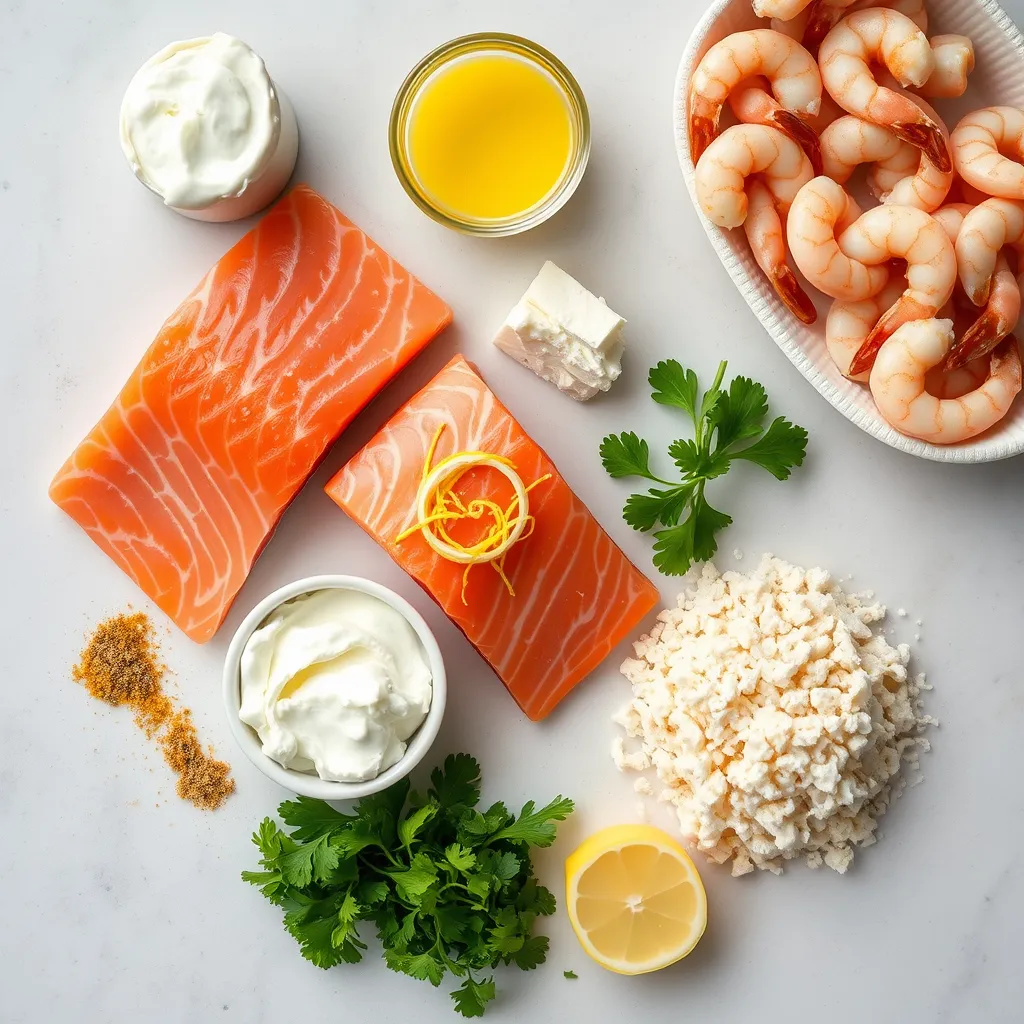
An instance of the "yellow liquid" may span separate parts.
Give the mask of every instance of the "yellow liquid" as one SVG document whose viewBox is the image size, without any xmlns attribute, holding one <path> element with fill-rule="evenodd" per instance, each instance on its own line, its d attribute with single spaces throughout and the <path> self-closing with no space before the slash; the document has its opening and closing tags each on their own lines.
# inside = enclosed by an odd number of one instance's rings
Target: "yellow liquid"
<svg viewBox="0 0 1024 1024">
<path fill-rule="evenodd" d="M 410 114 L 408 148 L 412 172 L 429 201 L 442 210 L 465 220 L 489 220 L 513 217 L 538 205 L 556 188 L 569 163 L 575 134 L 567 101 L 557 81 L 537 65 L 507 53 L 492 52 L 455 59 L 432 76 L 423 87 Z"/>
</svg>

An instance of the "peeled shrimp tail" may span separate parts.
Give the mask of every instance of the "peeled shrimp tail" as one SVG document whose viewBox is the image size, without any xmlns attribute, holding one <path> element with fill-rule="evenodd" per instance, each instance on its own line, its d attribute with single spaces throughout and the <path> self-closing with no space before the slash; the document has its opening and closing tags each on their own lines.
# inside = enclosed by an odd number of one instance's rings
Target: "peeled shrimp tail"
<svg viewBox="0 0 1024 1024">
<path fill-rule="evenodd" d="M 930 41 L 935 59 L 935 69 L 919 91 L 922 96 L 933 98 L 955 98 L 963 95 L 967 88 L 969 75 L 973 72 L 975 64 L 975 55 L 973 43 L 969 37 L 953 34 L 944 34 L 932 37 Z"/>
<path fill-rule="evenodd" d="M 869 374 L 866 370 L 853 376 L 850 371 L 852 360 L 883 312 L 896 302 L 904 289 L 904 282 L 894 276 L 878 295 L 857 301 L 835 300 L 829 310 L 825 326 L 825 339 L 827 350 L 841 373 L 850 379 L 860 382 L 867 382 Z"/>
<path fill-rule="evenodd" d="M 945 174 L 951 171 L 952 163 L 947 144 L 939 127 L 922 114 L 921 120 L 915 123 L 899 122 L 891 124 L 891 129 L 897 137 L 917 147 L 927 156 L 941 173 Z"/>
<path fill-rule="evenodd" d="M 956 369 L 991 352 L 1016 326 L 1021 312 L 1021 290 L 1017 279 L 1004 256 L 1000 254 L 985 310 L 952 348 L 946 363 L 947 369 Z"/>
<path fill-rule="evenodd" d="M 801 116 L 785 109 L 780 107 L 772 116 L 772 123 L 781 131 L 796 142 L 807 155 L 812 167 L 813 172 L 816 176 L 822 172 L 822 160 L 820 142 L 818 134 L 812 126 Z"/>
<path fill-rule="evenodd" d="M 902 298 L 882 315 L 852 360 L 850 368 L 851 376 L 871 370 L 878 353 L 884 344 L 899 328 L 908 323 L 930 319 L 937 311 L 934 307 L 915 299 Z"/>
<path fill-rule="evenodd" d="M 729 97 L 729 105 L 735 117 L 742 123 L 767 125 L 776 128 L 795 141 L 804 151 L 810 161 L 815 174 L 821 174 L 821 149 L 818 133 L 808 120 L 806 115 L 799 115 L 783 107 L 772 95 L 767 80 L 760 75 L 732 92 Z"/>
<path fill-rule="evenodd" d="M 819 66 L 824 86 L 835 101 L 850 113 L 886 127 L 898 137 L 922 150 L 943 174 L 951 169 L 951 157 L 940 127 L 909 97 L 876 83 L 871 64 L 883 63 L 902 85 L 918 87 L 924 84 L 935 69 L 935 58 L 927 38 L 911 19 L 893 9 L 871 8 L 847 15 L 825 37 L 819 50 Z"/>
<path fill-rule="evenodd" d="M 793 314 L 805 324 L 812 324 L 816 321 L 817 313 L 815 306 L 800 285 L 786 261 L 785 241 L 782 220 L 771 192 L 761 181 L 753 180 L 748 187 L 748 211 L 743 226 L 755 260 L 770 282 L 780 298 Z"/>
<path fill-rule="evenodd" d="M 838 3 L 834 0 L 815 0 L 808 9 L 808 16 L 802 40 L 803 45 L 813 54 L 817 53 L 822 42 L 827 35 L 844 14 L 844 9 L 852 5 L 855 0 L 847 0 Z"/>
</svg>

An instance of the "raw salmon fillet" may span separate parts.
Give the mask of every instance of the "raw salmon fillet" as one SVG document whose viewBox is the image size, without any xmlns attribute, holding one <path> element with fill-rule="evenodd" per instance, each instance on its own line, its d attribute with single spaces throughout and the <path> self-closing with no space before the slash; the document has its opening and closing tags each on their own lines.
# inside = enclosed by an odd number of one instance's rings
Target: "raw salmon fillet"
<svg viewBox="0 0 1024 1024">
<path fill-rule="evenodd" d="M 383 430 L 328 483 L 327 493 L 369 533 L 435 600 L 493 668 L 523 711 L 533 720 L 541 720 L 632 631 L 660 600 L 657 589 L 634 567 L 560 475 L 546 454 L 527 434 L 465 359 L 458 356 L 387 423 Z M 477 565 L 471 570 L 464 604 L 462 598 L 463 567 L 436 555 L 418 532 L 398 544 L 394 540 L 416 521 L 415 504 L 426 455 L 437 428 L 444 423 L 434 462 L 457 451 L 482 451 L 510 458 L 527 486 L 547 473 L 553 476 L 529 493 L 530 512 L 535 518 L 535 532 L 509 550 L 504 569 L 516 593 L 512 597 L 490 565 Z M 506 506 L 512 493 L 503 477 L 488 468 L 474 468 L 455 487 L 463 501 L 482 496 Z"/>
<path fill-rule="evenodd" d="M 193 639 L 202 643 L 214 634 L 284 511 L 332 443 L 364 405 L 452 319 L 450 309 L 316 192 L 300 185 L 287 195 L 214 267 L 165 324 L 105 415 L 70 457 L 50 485 L 50 497 Z"/>
</svg>

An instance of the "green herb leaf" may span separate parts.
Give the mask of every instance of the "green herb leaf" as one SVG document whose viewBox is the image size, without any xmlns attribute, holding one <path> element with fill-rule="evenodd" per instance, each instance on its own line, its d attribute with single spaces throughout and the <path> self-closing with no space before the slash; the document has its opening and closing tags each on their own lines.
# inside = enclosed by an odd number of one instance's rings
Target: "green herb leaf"
<svg viewBox="0 0 1024 1024">
<path fill-rule="evenodd" d="M 717 429 L 716 448 L 721 451 L 740 441 L 759 436 L 762 431 L 762 425 L 768 409 L 767 393 L 762 385 L 744 377 L 736 377 L 731 382 L 728 392 L 723 394 L 710 416 L 710 421 Z"/>
<path fill-rule="evenodd" d="M 729 458 L 700 447 L 692 440 L 677 440 L 669 446 L 669 455 L 684 474 L 698 478 L 689 485 L 691 494 L 700 479 L 711 479 L 727 472 L 729 468 Z"/>
<path fill-rule="evenodd" d="M 666 575 L 681 575 L 687 572 L 693 563 L 710 559 L 717 549 L 716 533 L 733 522 L 729 516 L 711 507 L 702 497 L 698 496 L 692 503 L 690 514 L 682 524 L 656 533 L 654 564 Z"/>
<path fill-rule="evenodd" d="M 759 440 L 746 448 L 732 453 L 731 457 L 755 463 L 768 471 L 779 480 L 785 480 L 790 476 L 792 468 L 802 464 L 806 453 L 807 433 L 804 429 L 791 423 L 783 417 L 778 417 Z"/>
<path fill-rule="evenodd" d="M 509 840 L 527 843 L 534 846 L 543 847 L 549 846 L 554 840 L 556 832 L 555 822 L 565 820 L 575 807 L 572 800 L 559 796 L 538 811 L 532 801 L 528 801 L 524 806 L 517 820 L 505 827 L 494 836 L 495 840 Z"/>
<path fill-rule="evenodd" d="M 439 986 L 445 972 L 445 966 L 429 953 L 411 954 L 399 952 L 392 949 L 387 949 L 384 954 L 387 966 L 394 971 L 406 974 L 414 978 L 428 981 L 435 987 Z"/>
<path fill-rule="evenodd" d="M 398 830 L 399 840 L 408 851 L 417 833 L 437 814 L 438 805 L 432 802 L 418 809 L 398 824 Z"/>
<path fill-rule="evenodd" d="M 623 510 L 623 516 L 626 522 L 636 530 L 647 531 L 659 523 L 668 526 L 675 525 L 690 499 L 696 484 L 684 484 L 669 490 L 653 489 L 643 494 L 634 494 L 629 497 Z"/>
<path fill-rule="evenodd" d="M 716 534 L 733 522 L 730 516 L 709 505 L 704 485 L 727 472 L 736 459 L 753 462 L 783 481 L 805 458 L 807 432 L 780 416 L 763 432 L 769 402 L 764 387 L 746 377 L 735 377 L 726 389 L 721 385 L 728 364 L 721 362 L 712 385 L 702 396 L 697 375 L 674 360 L 665 360 L 651 369 L 649 377 L 654 401 L 686 411 L 694 422 L 694 438 L 675 440 L 667 451 L 684 479 L 676 486 L 649 473 L 649 444 L 632 432 L 607 436 L 601 446 L 602 463 L 612 477 L 640 476 L 665 486 L 630 495 L 623 508 L 623 519 L 638 531 L 655 531 L 654 565 L 667 576 L 684 574 L 694 562 L 711 558 L 717 550 Z M 754 439 L 746 448 L 736 448 L 737 444 Z"/>
<path fill-rule="evenodd" d="M 574 980 L 578 980 L 578 975 L 574 971 L 570 970 L 564 970 L 563 973 L 563 977 L 567 979 Z"/>
<path fill-rule="evenodd" d="M 301 888 L 309 885 L 312 880 L 320 882 L 325 881 L 338 865 L 340 857 L 337 848 L 331 845 L 327 835 L 322 835 L 315 840 L 281 855 L 277 860 L 286 883 Z"/>
<path fill-rule="evenodd" d="M 525 939 L 517 952 L 513 954 L 511 961 L 522 970 L 532 970 L 545 962 L 549 947 L 549 939 L 545 936 L 530 936 Z"/>
<path fill-rule="evenodd" d="M 496 992 L 494 981 L 490 978 L 483 981 L 476 981 L 471 977 L 466 979 L 460 987 L 452 992 L 456 1010 L 464 1017 L 476 1017 L 483 1016 L 487 1004 L 495 998 Z"/>
<path fill-rule="evenodd" d="M 453 843 L 445 848 L 445 857 L 449 864 L 450 864 L 459 871 L 466 872 L 472 870 L 476 863 L 476 855 L 469 849 L 457 843 Z"/>
<path fill-rule="evenodd" d="M 395 883 L 401 896 L 414 905 L 418 904 L 424 895 L 437 881 L 437 866 L 426 853 L 416 853 L 409 868 L 405 870 L 388 872 L 389 876 Z"/>
<path fill-rule="evenodd" d="M 390 888 L 385 880 L 367 880 L 359 885 L 357 892 L 359 902 L 368 907 L 381 903 L 388 899 Z"/>
<path fill-rule="evenodd" d="M 353 820 L 352 816 L 344 815 L 323 801 L 301 796 L 292 801 L 284 801 L 279 805 L 278 812 L 283 821 L 293 829 L 292 838 L 297 841 L 304 842 L 318 838 L 325 833 L 332 834 Z"/>
<path fill-rule="evenodd" d="M 480 800 L 480 782 L 481 772 L 479 763 L 469 755 L 462 753 L 446 757 L 443 770 L 436 768 L 431 772 L 432 794 L 438 804 L 451 810 L 463 807 L 474 807 Z"/>
<path fill-rule="evenodd" d="M 408 779 L 403 779 L 381 792 L 361 799 L 356 806 L 356 816 L 364 827 L 365 835 L 375 835 L 385 848 L 393 845 L 397 834 L 397 824 L 409 792 L 410 784 Z"/>
<path fill-rule="evenodd" d="M 698 418 L 697 409 L 699 389 L 698 379 L 694 371 L 683 368 L 677 360 L 664 360 L 651 369 L 648 378 L 654 401 L 660 404 L 678 407 L 686 411 L 695 425 Z"/>
<path fill-rule="evenodd" d="M 605 470 L 614 478 L 637 476 L 654 480 L 649 468 L 649 449 L 647 443 L 632 432 L 624 432 L 619 435 L 607 435 L 601 443 L 600 454 Z"/>
</svg>

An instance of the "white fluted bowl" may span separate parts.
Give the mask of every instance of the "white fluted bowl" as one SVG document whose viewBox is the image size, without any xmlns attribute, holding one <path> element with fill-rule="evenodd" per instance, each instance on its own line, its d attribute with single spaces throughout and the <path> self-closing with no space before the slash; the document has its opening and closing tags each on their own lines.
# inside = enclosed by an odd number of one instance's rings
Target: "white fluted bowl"
<svg viewBox="0 0 1024 1024">
<path fill-rule="evenodd" d="M 824 343 L 824 321 L 830 299 L 816 299 L 820 317 L 814 326 L 803 325 L 782 303 L 754 261 L 742 230 L 727 231 L 714 226 L 700 211 L 695 190 L 694 165 L 690 155 L 686 105 L 690 78 L 702 56 L 711 46 L 732 32 L 769 25 L 754 15 L 749 0 L 715 0 L 694 31 L 686 47 L 676 78 L 674 100 L 674 132 L 678 156 L 688 190 L 714 249 L 742 295 L 773 340 L 811 384 L 842 414 L 868 433 L 892 447 L 918 457 L 952 463 L 980 463 L 1000 460 L 1024 453 L 1024 397 L 1018 397 L 1008 414 L 996 426 L 973 440 L 950 446 L 939 446 L 908 437 L 893 429 L 878 412 L 867 387 L 845 379 L 836 368 Z M 966 111 L 996 103 L 1024 107 L 1024 36 L 994 0 L 928 0 L 929 35 L 950 31 L 971 37 L 975 45 L 977 64 L 966 96 L 954 101 L 937 101 L 951 128 Z"/>
</svg>

